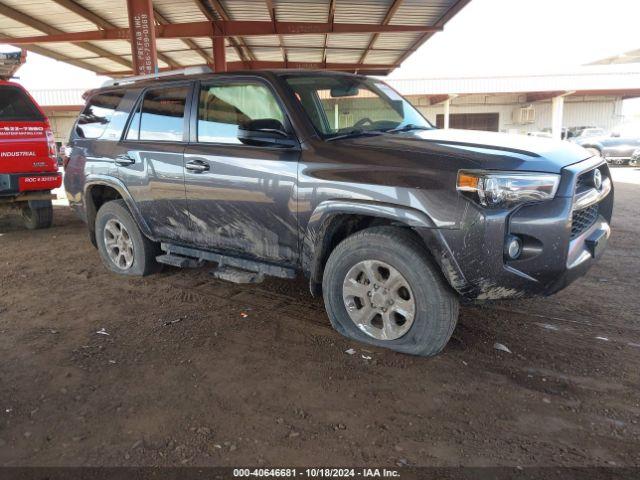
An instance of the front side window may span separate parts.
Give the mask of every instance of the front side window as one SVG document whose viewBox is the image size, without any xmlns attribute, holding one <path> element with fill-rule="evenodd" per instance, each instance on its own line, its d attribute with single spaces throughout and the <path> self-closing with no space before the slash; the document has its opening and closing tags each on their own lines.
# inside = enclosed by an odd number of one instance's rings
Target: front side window
<svg viewBox="0 0 640 480">
<path fill-rule="evenodd" d="M 245 142 L 241 130 L 250 130 L 257 125 L 261 127 L 267 126 L 274 130 L 284 130 L 285 117 L 273 94 L 270 89 L 263 85 L 255 83 L 205 85 L 200 88 L 197 130 L 197 137 L 199 142 L 240 144 Z"/>
<path fill-rule="evenodd" d="M 111 92 L 105 92 L 97 94 L 92 97 L 79 117 L 76 126 L 76 133 L 82 138 L 99 138 L 103 133 L 109 124 L 120 102 L 124 96 L 125 91 L 115 91 Z"/>
<path fill-rule="evenodd" d="M 407 101 L 385 83 L 371 79 L 338 75 L 292 75 L 284 77 L 308 116 L 321 136 L 327 139 L 357 130 L 364 131 L 386 131 L 405 128 L 433 128 L 425 118 Z"/>
<path fill-rule="evenodd" d="M 179 142 L 183 140 L 184 124 L 184 117 L 186 101 L 189 90 L 188 86 L 160 88 L 147 90 L 144 95 L 143 101 L 133 117 L 126 138 L 130 140 L 151 141 L 166 141 Z"/>
</svg>

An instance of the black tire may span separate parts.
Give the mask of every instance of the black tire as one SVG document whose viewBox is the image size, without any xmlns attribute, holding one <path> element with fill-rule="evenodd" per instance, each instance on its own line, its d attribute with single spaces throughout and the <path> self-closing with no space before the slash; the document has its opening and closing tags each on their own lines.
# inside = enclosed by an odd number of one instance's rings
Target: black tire
<svg viewBox="0 0 640 480">
<path fill-rule="evenodd" d="M 95 233 L 98 250 L 104 265 L 110 270 L 121 275 L 144 276 L 158 271 L 160 267 L 155 258 L 160 254 L 160 246 L 143 235 L 123 200 L 113 200 L 102 205 L 97 214 L 95 224 Z M 105 227 L 110 220 L 115 220 L 124 226 L 133 245 L 133 261 L 130 267 L 123 268 L 113 261 L 109 255 L 105 241 Z"/>
<path fill-rule="evenodd" d="M 29 201 L 22 209 L 22 216 L 25 226 L 30 230 L 50 228 L 52 226 L 53 216 L 53 208 L 51 200 L 35 200 L 33 201 Z"/>
<path fill-rule="evenodd" d="M 358 341 L 408 354 L 423 356 L 433 356 L 440 352 L 448 342 L 457 323 L 459 304 L 457 296 L 445 281 L 441 272 L 433 264 L 425 250 L 424 245 L 410 232 L 400 228 L 388 227 L 374 227 L 357 233 L 341 242 L 332 252 L 326 264 L 323 279 L 323 294 L 327 313 L 334 328 L 341 334 Z M 382 261 L 396 269 L 407 281 L 414 296 L 415 308 L 415 317 L 407 332 L 399 338 L 392 340 L 380 340 L 365 333 L 351 320 L 342 294 L 344 281 L 349 271 L 354 265 L 367 260 Z"/>
</svg>

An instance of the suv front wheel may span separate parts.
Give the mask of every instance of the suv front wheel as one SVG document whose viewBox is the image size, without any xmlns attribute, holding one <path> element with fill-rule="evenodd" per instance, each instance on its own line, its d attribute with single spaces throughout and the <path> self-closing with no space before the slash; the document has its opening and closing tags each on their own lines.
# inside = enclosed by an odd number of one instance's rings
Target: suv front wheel
<svg viewBox="0 0 640 480">
<path fill-rule="evenodd" d="M 374 227 L 357 233 L 341 242 L 332 252 L 327 262 L 323 278 L 323 292 L 325 304 L 331 323 L 338 332 L 352 339 L 404 353 L 425 356 L 431 356 L 440 352 L 448 342 L 457 323 L 458 309 L 458 300 L 428 257 L 420 241 L 404 229 L 389 227 Z"/>
<path fill-rule="evenodd" d="M 123 200 L 114 200 L 104 204 L 98 211 L 95 224 L 97 245 L 102 260 L 106 267 L 115 273 L 134 276 L 143 276 L 157 271 L 159 267 L 155 257 L 160 254 L 159 246 L 144 236 L 137 225 Z"/>
</svg>

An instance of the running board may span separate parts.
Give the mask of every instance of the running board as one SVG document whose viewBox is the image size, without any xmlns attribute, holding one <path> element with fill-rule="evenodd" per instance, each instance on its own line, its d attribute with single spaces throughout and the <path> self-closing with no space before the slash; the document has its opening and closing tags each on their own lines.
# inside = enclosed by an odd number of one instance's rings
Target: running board
<svg viewBox="0 0 640 480">
<path fill-rule="evenodd" d="M 231 267 L 238 269 L 276 277 L 292 279 L 296 277 L 296 273 L 295 269 L 281 266 L 269 263 L 246 259 L 193 248 L 166 243 L 161 243 L 161 249 L 167 254 L 162 256 L 179 257 L 187 257 L 191 260 L 209 261 L 218 263 L 220 266 Z"/>
<path fill-rule="evenodd" d="M 159 263 L 176 267 L 181 268 L 196 268 L 201 267 L 204 263 L 204 261 L 197 259 L 181 256 L 169 254 L 165 254 L 156 257 L 156 261 Z"/>
<path fill-rule="evenodd" d="M 264 275 L 261 273 L 249 271 L 220 264 L 217 268 L 213 269 L 210 273 L 213 277 L 219 279 L 238 284 L 255 284 L 262 283 L 264 279 Z"/>
</svg>

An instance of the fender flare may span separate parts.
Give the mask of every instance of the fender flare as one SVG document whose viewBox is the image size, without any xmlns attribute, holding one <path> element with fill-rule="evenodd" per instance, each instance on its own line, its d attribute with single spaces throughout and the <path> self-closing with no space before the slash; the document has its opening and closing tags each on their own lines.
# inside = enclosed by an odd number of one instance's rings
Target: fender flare
<svg viewBox="0 0 640 480">
<path fill-rule="evenodd" d="M 421 237 L 427 250 L 431 255 L 445 277 L 454 289 L 459 290 L 465 282 L 464 277 L 441 233 L 435 222 L 424 212 L 407 206 L 363 200 L 328 200 L 319 204 L 313 212 L 308 222 L 302 244 L 302 267 L 304 274 L 310 279 L 310 286 L 313 293 L 318 293 L 318 285 L 322 283 L 322 263 L 326 249 L 329 247 L 327 239 L 332 234 L 329 230 L 336 216 L 345 215 L 363 215 L 395 221 L 402 226 L 411 228 Z"/>
<path fill-rule="evenodd" d="M 142 216 L 133 198 L 123 182 L 116 178 L 104 175 L 89 175 L 85 182 L 84 191 L 85 207 L 88 227 L 92 235 L 95 235 L 95 229 L 92 220 L 94 220 L 97 213 L 92 201 L 88 203 L 87 199 L 90 198 L 90 190 L 97 185 L 106 186 L 115 189 L 125 202 L 136 223 L 144 235 L 153 241 L 159 241 L 153 235 L 147 223 Z"/>
</svg>

